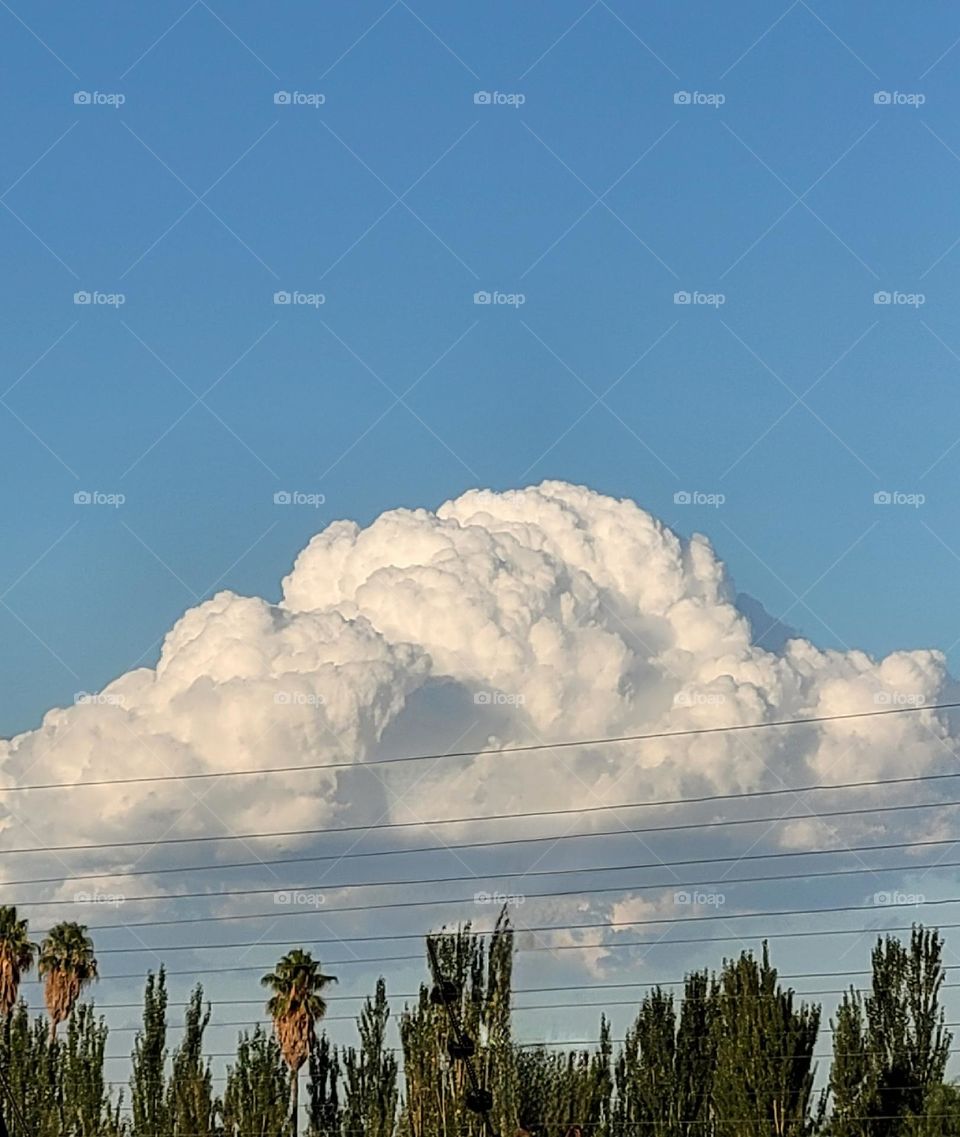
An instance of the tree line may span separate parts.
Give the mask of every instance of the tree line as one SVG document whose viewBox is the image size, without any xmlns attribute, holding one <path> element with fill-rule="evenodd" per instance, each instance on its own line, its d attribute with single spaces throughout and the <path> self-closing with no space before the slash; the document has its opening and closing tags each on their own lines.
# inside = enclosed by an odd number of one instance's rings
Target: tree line
<svg viewBox="0 0 960 1137">
<path fill-rule="evenodd" d="M 937 931 L 915 926 L 908 942 L 882 936 L 873 948 L 871 985 L 845 993 L 830 1023 L 833 1054 L 821 1078 L 815 1048 L 821 1035 L 821 1008 L 782 984 L 766 950 L 723 961 L 719 972 L 694 971 L 677 994 L 656 986 L 638 1001 L 636 1018 L 621 1042 L 613 1042 L 607 1018 L 602 1015 L 595 1049 L 566 1049 L 515 1043 L 512 1034 L 513 933 L 504 913 L 489 937 L 473 934 L 469 926 L 426 937 L 431 980 L 399 1015 L 399 1051 L 389 1043 L 390 1006 L 383 977 L 359 1012 L 355 1044 L 337 1047 L 324 1032 L 325 990 L 335 981 L 305 949 L 291 949 L 263 979 L 272 1031 L 258 1025 L 241 1033 L 221 1092 L 217 1092 L 204 1038 L 212 1014 L 198 983 L 186 1004 L 182 1037 L 169 1045 L 165 971 L 148 974 L 126 1091 L 115 1091 L 104 1072 L 108 1026 L 83 994 L 99 973 L 93 944 L 83 925 L 60 923 L 37 946 L 13 907 L 0 907 L 0 1101 L 9 1137 L 293 1137 L 305 1126 L 307 1137 L 758 1137 L 960 1137 L 960 1090 L 944 1079 L 952 1041 L 941 1005 L 943 940 Z M 46 1016 L 33 1016 L 19 992 L 21 980 L 35 965 L 44 986 Z"/>
</svg>

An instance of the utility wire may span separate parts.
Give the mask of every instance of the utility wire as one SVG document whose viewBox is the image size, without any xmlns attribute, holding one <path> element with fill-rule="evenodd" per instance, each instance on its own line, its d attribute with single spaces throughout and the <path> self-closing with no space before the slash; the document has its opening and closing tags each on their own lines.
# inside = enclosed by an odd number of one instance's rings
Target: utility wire
<svg viewBox="0 0 960 1137">
<path fill-rule="evenodd" d="M 168 782 L 242 777 L 336 769 L 354 769 L 403 763 L 524 753 L 625 743 L 807 725 L 911 713 L 940 711 L 960 708 L 960 701 L 940 704 L 904 706 L 877 710 L 720 726 L 692 728 L 678 731 L 661 731 L 609 737 L 507 746 L 496 749 L 458 751 L 408 755 L 391 758 L 370 759 L 360 763 L 351 761 L 281 766 L 256 769 L 241 769 L 89 780 L 85 781 L 40 783 L 4 786 L 5 793 Z"/>
<path fill-rule="evenodd" d="M 93 872 L 54 877 L 30 878 L 3 882 L 3 888 L 40 884 L 58 884 L 91 879 L 99 880 L 158 875 L 221 871 L 298 864 L 415 854 L 444 853 L 476 848 L 503 847 L 534 843 L 555 843 L 568 840 L 631 836 L 639 830 L 622 828 L 582 833 L 570 833 L 530 838 L 522 838 L 370 851 L 350 851 L 338 854 L 312 855 L 275 859 L 269 858 L 246 861 L 184 866 L 166 866 L 107 872 Z M 710 856 L 677 860 L 659 860 L 635 866 L 639 868 L 665 868 L 702 864 L 735 863 L 797 857 L 828 856 L 868 852 L 930 847 L 957 844 L 957 838 L 946 838 L 805 850 L 790 850 L 768 853 L 746 853 L 720 857 Z M 149 899 L 163 899 L 163 896 L 154 896 Z M 327 885 L 332 888 L 348 885 Z"/>
<path fill-rule="evenodd" d="M 181 837 L 157 837 L 148 839 L 22 847 L 0 849 L 0 855 L 77 852 L 117 848 L 161 847 L 173 845 L 256 840 L 283 837 L 327 836 L 334 834 L 365 833 L 428 827 L 591 814 L 622 810 L 702 804 L 864 788 L 888 787 L 905 784 L 936 782 L 960 777 L 960 771 L 837 783 L 828 783 L 678 798 L 619 803 L 448 818 L 419 819 L 401 822 L 379 822 L 372 824 Z"/>
<path fill-rule="evenodd" d="M 620 872 L 635 872 L 669 865 L 642 863 L 634 864 L 484 872 L 443 877 L 343 882 L 322 882 L 318 885 L 304 884 L 230 890 L 124 896 L 123 903 L 168 902 L 186 900 L 270 895 L 290 897 L 299 893 L 309 894 L 321 885 L 331 891 L 343 889 L 389 888 L 469 882 L 524 880 L 532 878 Z M 734 877 L 723 877 L 692 882 L 673 879 L 598 888 L 523 894 L 523 901 L 560 896 L 604 894 L 628 889 L 635 892 L 672 888 L 681 890 L 750 883 L 760 883 L 900 872 L 908 873 L 960 868 L 960 860 L 928 863 L 911 862 L 897 865 L 863 866 L 813 871 Z M 477 893 L 472 896 L 421 900 L 409 899 L 394 902 L 322 909 L 328 914 L 362 910 L 402 909 L 477 902 Z M 21 898 L 9 902 L 17 907 L 77 906 L 76 898 L 33 899 Z M 234 917 L 200 917 L 205 921 L 248 918 L 239 914 Z M 151 925 L 164 921 L 151 921 Z"/>
<path fill-rule="evenodd" d="M 613 929 L 666 924 L 670 925 L 773 917 L 810 916 L 842 912 L 880 912 L 878 905 L 837 905 L 820 908 L 803 908 L 737 913 L 713 913 L 680 918 L 663 917 L 629 921 L 605 921 L 572 925 L 531 925 L 516 930 L 523 932 L 564 931 L 575 932 L 584 930 Z M 172 951 L 217 950 L 235 947 L 247 947 L 270 943 L 289 944 L 289 939 L 277 941 L 254 940 L 236 944 L 203 944 L 143 945 L 126 948 L 102 948 L 97 954 L 121 954 Z M 350 944 L 382 941 L 421 940 L 424 933 L 397 933 L 362 936 L 311 938 L 311 944 Z M 128 930 L 160 924 L 207 923 L 215 917 L 197 917 L 171 921 L 150 921 L 110 925 L 89 926 L 89 931 Z M 960 903 L 960 897 L 948 897 L 923 901 L 924 908 Z M 919 901 L 906 900 L 882 905 L 882 910 L 919 907 Z M 800 931 L 780 933 L 799 936 L 809 934 L 842 934 L 842 930 L 833 932 Z M 275 913 L 260 913 L 245 918 L 275 920 Z M 582 890 L 568 893 L 543 894 L 559 896 L 581 896 Z M 306 917 L 325 914 L 315 909 L 301 914 Z M 492 934 L 492 930 L 467 933 L 485 936 Z M 365 911 L 374 906 L 359 906 L 356 910 Z M 948 928 L 959 925 L 937 925 Z M 595 943 L 593 947 L 610 946 Z M 673 943 L 688 942 L 674 939 Z M 592 890 L 599 893 L 609 890 Z"/>
<path fill-rule="evenodd" d="M 649 950 L 657 947 L 728 942 L 743 942 L 745 938 L 766 940 L 891 933 L 912 931 L 915 925 L 902 925 L 858 927 L 843 929 L 814 929 L 783 931 L 747 931 L 727 935 L 598 943 L 523 946 L 516 949 L 519 954 L 547 952 L 602 950 L 608 951 L 639 947 Z M 246 949 L 261 947 L 292 947 L 290 939 L 274 940 L 261 939 L 237 943 L 172 945 L 166 946 L 142 945 L 137 947 L 100 949 L 97 954 L 151 954 L 162 951 L 184 951 Z M 422 962 L 422 954 L 345 958 L 326 961 L 329 966 L 355 966 L 393 962 Z M 520 932 L 597 930 L 631 926 L 642 921 L 616 922 L 605 921 L 591 924 L 536 926 L 516 930 Z M 309 939 L 304 946 L 310 946 L 390 940 L 423 939 L 423 933 L 341 938 Z M 203 974 L 220 974 L 263 970 L 264 964 L 229 967 L 212 967 L 204 965 Z M 188 975 L 196 977 L 198 971 L 195 967 L 190 969 L 164 972 L 169 976 Z M 104 979 L 143 979 L 142 973 L 100 977 Z M 960 923 L 938 923 L 937 930 L 957 930 Z M 462 930 L 463 935 L 490 936 L 493 930 L 478 931 Z M 783 913 L 757 913 L 753 915 L 777 915 Z"/>
<path fill-rule="evenodd" d="M 322 916 L 326 918 L 353 913 L 477 903 L 477 894 L 468 897 L 355 904 L 331 908 L 321 905 L 315 905 L 309 909 L 292 911 L 283 906 L 283 911 L 232 914 L 226 915 L 182 917 L 123 922 L 111 924 L 88 925 L 90 931 L 124 930 L 148 927 L 202 925 L 227 922 L 245 922 L 255 920 L 275 920 L 300 917 L 307 919 Z M 710 914 L 679 918 L 667 917 L 627 922 L 629 926 L 660 924 L 680 924 L 693 922 L 801 915 L 816 915 L 839 912 L 876 911 L 876 905 L 836 905 L 819 908 L 806 908 L 751 912 Z M 604 895 L 623 892 L 625 885 L 524 894 L 524 901 L 531 899 L 562 898 L 590 895 Z M 960 903 L 960 897 L 946 897 L 922 901 L 926 907 Z M 664 884 L 628 886 L 632 889 L 673 887 L 682 891 L 685 887 L 681 881 Z M 309 888 L 268 889 L 278 896 L 299 892 L 310 892 Z M 918 906 L 918 900 L 883 904 L 886 909 Z M 216 899 L 217 893 L 197 894 L 208 899 Z M 388 936 L 383 938 L 392 939 L 413 938 L 412 936 Z M 558 929 L 527 927 L 528 931 Z M 163 895 L 142 899 L 163 900 Z M 614 927 L 618 924 L 609 922 L 599 926 Z M 336 937 L 333 942 L 344 942 L 343 937 Z M 865 870 L 843 870 L 840 874 L 846 873 Z M 351 938 L 351 943 L 368 937 Z M 762 877 L 757 880 L 776 879 L 775 877 Z M 722 881 L 718 883 L 737 883 L 732 880 Z M 919 868 L 929 868 L 935 866 L 913 866 Z M 19 901 L 21 905 L 27 906 L 29 902 Z M 835 875 L 829 873 L 808 875 Z M 153 947 L 149 950 L 166 950 Z M 52 901 L 39 903 L 60 903 Z"/>
</svg>

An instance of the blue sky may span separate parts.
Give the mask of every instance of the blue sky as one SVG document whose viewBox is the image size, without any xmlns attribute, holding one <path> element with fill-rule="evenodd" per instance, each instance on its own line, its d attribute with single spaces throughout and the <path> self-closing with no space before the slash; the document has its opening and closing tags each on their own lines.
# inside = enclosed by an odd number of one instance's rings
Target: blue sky
<svg viewBox="0 0 960 1137">
<path fill-rule="evenodd" d="M 311 536 L 337 517 L 365 523 L 393 506 L 434 507 L 476 485 L 502 489 L 557 477 L 635 500 L 682 533 L 706 532 L 742 590 L 819 644 L 885 653 L 900 647 L 941 647 L 959 668 L 960 216 L 960 9 L 947 3 L 689 3 L 564 0 L 514 2 L 155 0 L 148 4 L 0 1 L 0 200 L 2 365 L 0 411 L 5 526 L 0 551 L 0 737 L 36 726 L 46 710 L 155 658 L 161 638 L 184 610 L 219 588 L 277 599 L 281 578 Z M 782 942 L 775 957 L 787 973 L 865 966 L 869 937 L 811 954 L 807 941 Z M 532 1036 L 593 1030 L 594 1011 L 561 1009 L 524 1026 Z M 664 943 L 649 973 L 675 979 L 690 962 L 716 962 L 726 946 L 678 955 Z M 816 880 L 793 886 L 790 904 L 816 906 L 831 897 Z M 391 968 L 392 990 L 413 991 L 424 971 L 418 962 Z M 343 994 L 367 993 L 370 975 L 343 965 Z M 258 995 L 247 977 L 215 986 L 214 995 Z M 196 972 L 171 953 L 179 999 Z M 146 952 L 109 970 L 137 975 L 156 960 Z M 325 498 L 322 505 L 275 503 L 282 492 Z M 535 984 L 543 956 L 525 957 L 524 983 Z M 426 874 L 436 861 L 424 856 L 405 871 Z M 275 304 L 276 293 L 324 301 Z M 309 914 L 290 936 L 314 931 Z M 191 942 L 178 930 L 159 942 Z M 614 1012 L 618 1032 L 633 1011 Z M 782 904 L 779 884 L 762 897 Z"/>
<path fill-rule="evenodd" d="M 503 3 L 181 3 L 64 5 L 38 1 L 0 9 L 2 243 L 4 537 L 0 722 L 4 735 L 36 724 L 44 710 L 155 656 L 157 641 L 182 610 L 215 586 L 270 596 L 306 539 L 334 517 L 368 520 L 390 506 L 433 506 L 475 484 L 503 488 L 557 476 L 635 499 L 683 532 L 706 531 L 730 565 L 737 585 L 819 642 L 883 652 L 899 646 L 955 647 L 960 535 L 955 497 L 960 371 L 957 69 L 960 16 L 952 5 L 847 4 Z M 274 505 L 279 490 L 325 495 L 323 507 Z M 125 495 L 122 507 L 74 505 L 82 491 Z M 274 304 L 275 291 L 323 293 L 324 304 Z M 879 491 L 925 495 L 923 506 L 873 504 Z M 122 293 L 124 304 L 74 304 L 74 292 Z M 522 294 L 524 304 L 474 304 L 475 291 Z M 681 491 L 725 495 L 720 507 L 675 502 Z M 723 304 L 675 304 L 675 292 L 722 294 Z M 924 303 L 874 304 L 876 291 L 922 295 Z M 278 90 L 316 97 L 275 104 Z M 476 104 L 476 91 L 512 97 Z"/>
</svg>

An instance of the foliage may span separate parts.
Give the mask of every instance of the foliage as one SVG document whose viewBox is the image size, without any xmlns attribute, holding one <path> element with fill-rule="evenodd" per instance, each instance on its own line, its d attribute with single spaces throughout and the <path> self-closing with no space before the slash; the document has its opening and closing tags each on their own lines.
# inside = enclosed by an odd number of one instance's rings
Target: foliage
<svg viewBox="0 0 960 1137">
<path fill-rule="evenodd" d="M 141 1023 L 133 1047 L 129 1102 L 111 1090 L 104 1071 L 108 1026 L 80 996 L 97 969 L 93 948 L 82 926 L 61 924 L 46 936 L 39 957 L 49 1016 L 33 1015 L 19 997 L 0 1021 L 0 1065 L 10 1089 L 3 1111 L 10 1137 L 296 1137 L 298 1071 L 306 1064 L 308 1137 L 487 1137 L 485 1116 L 469 1108 L 470 1070 L 492 1095 L 491 1129 L 501 1137 L 809 1137 L 959 1137 L 960 1089 L 943 1081 L 951 1042 L 940 1001 L 944 977 L 942 940 L 937 932 L 915 927 L 908 944 L 888 936 L 878 941 L 872 956 L 872 982 L 866 994 L 850 990 L 832 1021 L 834 1052 L 826 1089 L 818 1098 L 814 1091 L 820 1008 L 801 1002 L 781 983 L 765 946 L 760 959 L 748 952 L 724 963 L 718 975 L 694 971 L 676 994 L 655 986 L 643 996 L 622 1045 L 615 1045 L 603 1016 L 596 1049 L 568 1049 L 515 1043 L 511 1032 L 513 934 L 504 912 L 490 937 L 475 935 L 469 925 L 428 938 L 428 963 L 435 955 L 438 967 L 394 1027 L 383 978 L 359 1011 L 356 1044 L 339 1048 L 315 1028 L 327 1008 L 323 991 L 332 980 L 306 950 L 293 949 L 264 978 L 275 1031 L 242 1032 L 219 1098 L 204 1040 L 212 1015 L 199 984 L 188 998 L 180 1043 L 168 1052 L 166 979 L 163 970 L 146 976 Z M 17 991 L 36 951 L 14 909 L 0 909 L 0 968 Z M 403 1058 L 402 1074 L 394 1042 L 396 1030 Z"/>
</svg>

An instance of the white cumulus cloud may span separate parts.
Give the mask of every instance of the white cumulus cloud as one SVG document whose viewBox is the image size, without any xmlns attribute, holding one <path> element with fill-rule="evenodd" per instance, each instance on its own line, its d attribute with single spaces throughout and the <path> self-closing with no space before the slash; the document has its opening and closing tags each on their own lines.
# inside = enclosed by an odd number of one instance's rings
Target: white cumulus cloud
<svg viewBox="0 0 960 1137">
<path fill-rule="evenodd" d="M 365 528 L 340 520 L 316 535 L 297 558 L 278 605 L 225 592 L 186 612 L 166 636 L 157 667 L 134 670 L 82 704 L 49 712 L 40 728 L 0 743 L 0 786 L 222 772 L 401 756 L 842 714 L 941 701 L 956 690 L 939 651 L 900 651 L 878 661 L 861 652 L 824 650 L 799 637 L 772 652 L 758 645 L 727 571 L 704 536 L 684 540 L 639 506 L 558 481 L 508 492 L 472 491 L 436 510 L 390 510 Z M 376 767 L 8 794 L 0 818 L 0 847 L 366 824 L 583 807 L 889 777 L 946 769 L 955 738 L 945 717 L 924 711 L 796 728 L 698 735 L 645 742 Z M 715 840 L 693 830 L 662 854 L 642 835 L 620 845 L 618 857 L 653 862 L 687 848 L 812 848 L 921 832 L 934 825 L 928 816 L 903 813 L 722 831 Z M 524 834 L 670 823 L 689 814 L 675 809 L 530 820 Z M 701 807 L 689 816 L 705 821 L 734 816 L 813 812 L 818 801 L 810 797 Z M 623 895 L 591 903 L 588 914 L 673 911 L 660 895 L 633 894 L 623 876 Z M 451 841 L 482 828 L 441 832 L 426 825 L 390 836 L 396 842 Z M 81 860 L 93 872 L 135 863 L 141 854 L 107 849 Z M 550 845 L 533 845 L 510 863 L 522 870 L 550 867 Z M 604 863 L 604 846 L 565 847 L 566 864 Z M 857 807 L 895 800 L 883 790 L 863 790 L 842 799 Z M 439 875 L 463 871 L 464 858 L 449 853 L 435 863 Z M 530 879 L 509 891 L 530 892 L 577 885 Z M 182 889 L 184 882 L 158 879 L 126 890 Z M 238 844 L 210 847 L 210 858 L 237 858 Z M 5 879 L 23 870 L 7 857 L 0 864 Z M 482 829 L 492 837 L 519 832 L 515 826 Z M 537 917 L 528 903 L 519 922 Z"/>
</svg>

